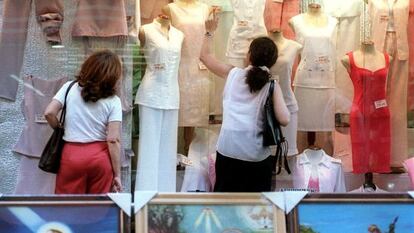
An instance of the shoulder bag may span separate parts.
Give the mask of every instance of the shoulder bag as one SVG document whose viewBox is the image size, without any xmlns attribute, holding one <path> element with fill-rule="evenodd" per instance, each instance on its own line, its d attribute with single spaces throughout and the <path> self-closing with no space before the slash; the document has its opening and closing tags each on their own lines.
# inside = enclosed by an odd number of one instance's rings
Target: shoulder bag
<svg viewBox="0 0 414 233">
<path fill-rule="evenodd" d="M 274 80 L 271 80 L 270 85 L 269 92 L 264 106 L 263 139 L 263 146 L 269 146 L 276 145 L 277 149 L 273 159 L 274 159 L 274 169 L 278 167 L 277 174 L 281 174 L 282 164 L 289 175 L 291 172 L 288 165 L 287 158 L 288 147 L 288 143 L 283 135 L 280 124 L 275 116 L 273 105 Z"/>
<path fill-rule="evenodd" d="M 38 167 L 42 170 L 46 172 L 53 173 L 57 173 L 59 169 L 60 165 L 61 156 L 64 143 L 63 139 L 64 131 L 64 125 L 66 113 L 66 100 L 69 92 L 71 88 L 77 81 L 73 81 L 69 86 L 66 92 L 63 106 L 59 122 L 61 127 L 55 128 L 53 133 L 47 143 L 41 155 Z"/>
</svg>

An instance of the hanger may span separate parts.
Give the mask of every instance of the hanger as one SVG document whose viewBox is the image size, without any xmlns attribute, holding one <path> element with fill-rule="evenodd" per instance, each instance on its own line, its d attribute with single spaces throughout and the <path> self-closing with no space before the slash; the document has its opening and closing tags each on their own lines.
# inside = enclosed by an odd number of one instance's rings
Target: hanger
<svg viewBox="0 0 414 233">
<path fill-rule="evenodd" d="M 365 180 L 363 186 L 364 189 L 369 188 L 373 188 L 371 189 L 376 190 L 376 186 L 373 181 L 373 173 L 369 172 L 370 173 L 365 173 Z"/>
</svg>

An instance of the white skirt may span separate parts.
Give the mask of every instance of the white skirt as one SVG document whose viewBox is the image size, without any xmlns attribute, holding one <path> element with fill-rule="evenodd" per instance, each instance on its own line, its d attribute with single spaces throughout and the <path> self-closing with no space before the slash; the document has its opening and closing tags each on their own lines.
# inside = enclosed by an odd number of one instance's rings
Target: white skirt
<svg viewBox="0 0 414 233">
<path fill-rule="evenodd" d="M 298 131 L 316 132 L 327 131 L 333 131 L 335 128 L 335 89 L 331 88 L 317 88 L 295 87 L 295 94 L 298 104 L 299 109 L 298 114 Z"/>
</svg>

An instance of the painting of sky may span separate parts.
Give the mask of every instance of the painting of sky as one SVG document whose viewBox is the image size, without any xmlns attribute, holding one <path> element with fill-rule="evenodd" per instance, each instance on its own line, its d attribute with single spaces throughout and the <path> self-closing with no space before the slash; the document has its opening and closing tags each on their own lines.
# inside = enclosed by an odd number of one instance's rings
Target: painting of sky
<svg viewBox="0 0 414 233">
<path fill-rule="evenodd" d="M 324 203 L 303 203 L 299 205 L 299 224 L 303 226 L 310 227 L 316 232 L 321 233 L 368 233 L 369 226 L 374 224 L 380 228 L 382 233 L 388 232 L 389 226 L 397 216 L 398 218 L 395 229 L 396 233 L 414 233 L 414 203 L 401 204 L 395 203 Z"/>
</svg>

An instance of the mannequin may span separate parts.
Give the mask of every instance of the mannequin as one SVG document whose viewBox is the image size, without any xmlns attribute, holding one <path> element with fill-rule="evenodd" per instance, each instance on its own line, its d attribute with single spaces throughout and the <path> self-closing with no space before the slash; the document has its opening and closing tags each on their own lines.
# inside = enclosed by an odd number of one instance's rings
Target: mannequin
<svg viewBox="0 0 414 233">
<path fill-rule="evenodd" d="M 298 14 L 299 14 L 299 10 L 300 6 L 299 0 L 288 0 L 280 1 L 270 0 L 266 0 L 264 15 L 265 25 L 268 32 L 272 32 L 276 29 L 281 30 L 286 38 L 290 39 L 294 39 L 295 36 L 288 24 L 289 19 Z"/>
<path fill-rule="evenodd" d="M 233 20 L 233 24 L 228 38 L 226 55 L 228 59 L 228 62 L 234 66 L 241 67 L 246 67 L 247 65 L 245 60 L 248 49 L 251 41 L 256 38 L 260 36 L 267 36 L 267 31 L 265 25 L 264 18 L 264 14 L 265 4 L 266 0 L 231 0 L 234 12 Z"/>
<path fill-rule="evenodd" d="M 377 50 L 373 41 L 363 41 L 365 42 L 361 42 L 360 49 L 356 51 L 352 52 L 354 53 L 355 62 L 360 65 L 357 66 L 373 71 L 377 70 L 385 66 L 384 58 L 383 53 Z M 349 57 L 350 56 L 346 55 L 342 57 L 341 62 L 346 69 L 349 70 L 350 66 L 349 61 Z M 390 60 L 392 60 L 392 58 L 390 55 Z M 370 61 L 368 62 L 365 61 Z"/>
<path fill-rule="evenodd" d="M 316 138 L 315 144 L 324 149 L 328 154 L 333 155 L 332 136 L 332 132 L 335 128 L 335 121 L 334 117 L 335 111 L 335 67 L 336 57 L 335 53 L 336 47 L 336 30 L 337 20 L 323 12 L 320 4 L 312 3 L 308 7 L 308 12 L 299 15 L 292 18 L 289 23 L 296 35 L 296 41 L 303 45 L 304 47 L 301 53 L 301 60 L 294 79 L 295 93 L 299 105 L 298 118 L 298 143 L 299 151 L 302 151 L 313 143 L 307 139 Z"/>
<path fill-rule="evenodd" d="M 196 0 L 178 0 L 163 7 L 163 13 L 170 17 L 172 25 L 184 33 L 185 37 L 182 49 L 182 56 L 179 71 L 180 99 L 179 120 L 179 126 L 184 128 L 184 142 L 185 140 L 184 150 L 187 152 L 191 142 L 194 137 L 194 127 L 204 127 L 208 126 L 209 114 L 209 90 L 210 80 L 207 70 L 203 68 L 199 59 L 203 38 L 205 33 L 204 22 L 208 18 L 210 11 L 209 6 Z"/>
<path fill-rule="evenodd" d="M 328 155 L 321 149 L 306 149 L 304 152 L 297 156 L 292 172 L 293 178 L 293 187 L 296 189 L 310 189 L 317 192 L 346 192 L 344 177 L 341 160 L 333 158 Z"/>
<path fill-rule="evenodd" d="M 337 44 L 336 53 L 337 51 L 337 61 L 339 63 L 343 55 L 350 51 L 359 49 L 361 29 L 361 15 L 364 3 L 363 0 L 351 0 L 343 1 L 323 0 L 323 6 L 326 14 L 336 18 L 338 21 Z M 352 105 L 353 89 L 352 83 L 348 76 L 348 74 L 344 67 L 339 65 L 336 69 L 335 77 L 336 81 L 336 90 L 335 111 L 337 114 L 341 114 L 341 119 L 348 117 L 349 116 L 343 114 L 348 114 Z M 340 123 L 347 123 L 347 121 L 345 120 Z M 339 144 L 344 142 L 335 142 Z"/>
<path fill-rule="evenodd" d="M 302 45 L 294 41 L 285 38 L 283 33 L 280 29 L 276 29 L 272 32 L 269 32 L 268 35 L 275 43 L 277 46 L 279 55 L 275 65 L 271 69 L 271 73 L 273 77 L 277 79 L 281 87 L 285 102 L 289 110 L 291 118 L 290 117 L 290 122 L 287 127 L 282 127 L 282 131 L 287 141 L 289 146 L 288 151 L 288 155 L 293 155 L 298 154 L 297 145 L 297 126 L 298 122 L 297 119 L 298 105 L 291 86 L 291 80 L 293 71 L 293 67 L 296 59 L 298 55 L 302 48 Z"/>
<path fill-rule="evenodd" d="M 386 97 L 386 84 L 390 61 L 389 56 L 377 50 L 372 41 L 366 41 L 361 43 L 360 49 L 349 53 L 342 59 L 342 63 L 347 69 L 355 89 L 353 103 L 350 114 L 350 128 L 351 136 L 353 172 L 358 173 L 376 172 L 381 173 L 388 173 L 390 169 L 390 114 Z"/>
<path fill-rule="evenodd" d="M 170 0 L 140 0 L 141 16 L 141 21 L 143 25 L 146 24 L 151 23 L 153 19 L 157 17 L 161 12 L 163 7 L 167 4 L 171 2 Z"/>
<path fill-rule="evenodd" d="M 171 22 L 168 16 L 164 14 L 159 14 L 157 18 L 155 19 L 161 26 L 162 32 L 168 39 L 169 35 L 168 36 Z M 143 29 L 144 28 L 140 28 L 139 33 L 139 38 L 140 44 L 143 48 L 145 45 L 145 33 Z"/>
<path fill-rule="evenodd" d="M 137 92 L 135 103 L 139 105 L 140 135 L 138 149 L 138 160 L 136 184 L 136 190 L 156 190 L 162 192 L 176 192 L 176 163 L 178 118 L 179 100 L 178 71 L 181 54 L 181 49 L 184 36 L 182 32 L 172 26 L 170 19 L 167 15 L 161 14 L 152 21 L 154 22 L 142 26 L 139 31 L 139 39 L 144 52 L 147 64 L 145 74 Z"/>
<path fill-rule="evenodd" d="M 409 0 L 396 0 L 392 1 L 384 0 L 369 0 L 368 5 L 371 21 L 372 35 L 372 39 L 375 43 L 378 50 L 385 52 L 394 57 L 390 67 L 390 72 L 387 84 L 387 101 L 390 109 L 391 117 L 391 165 L 395 172 L 403 172 L 402 165 L 403 161 L 408 158 L 407 112 L 407 87 L 409 71 L 409 47 L 407 31 L 407 26 L 412 27 L 408 24 L 409 12 Z"/>
</svg>

